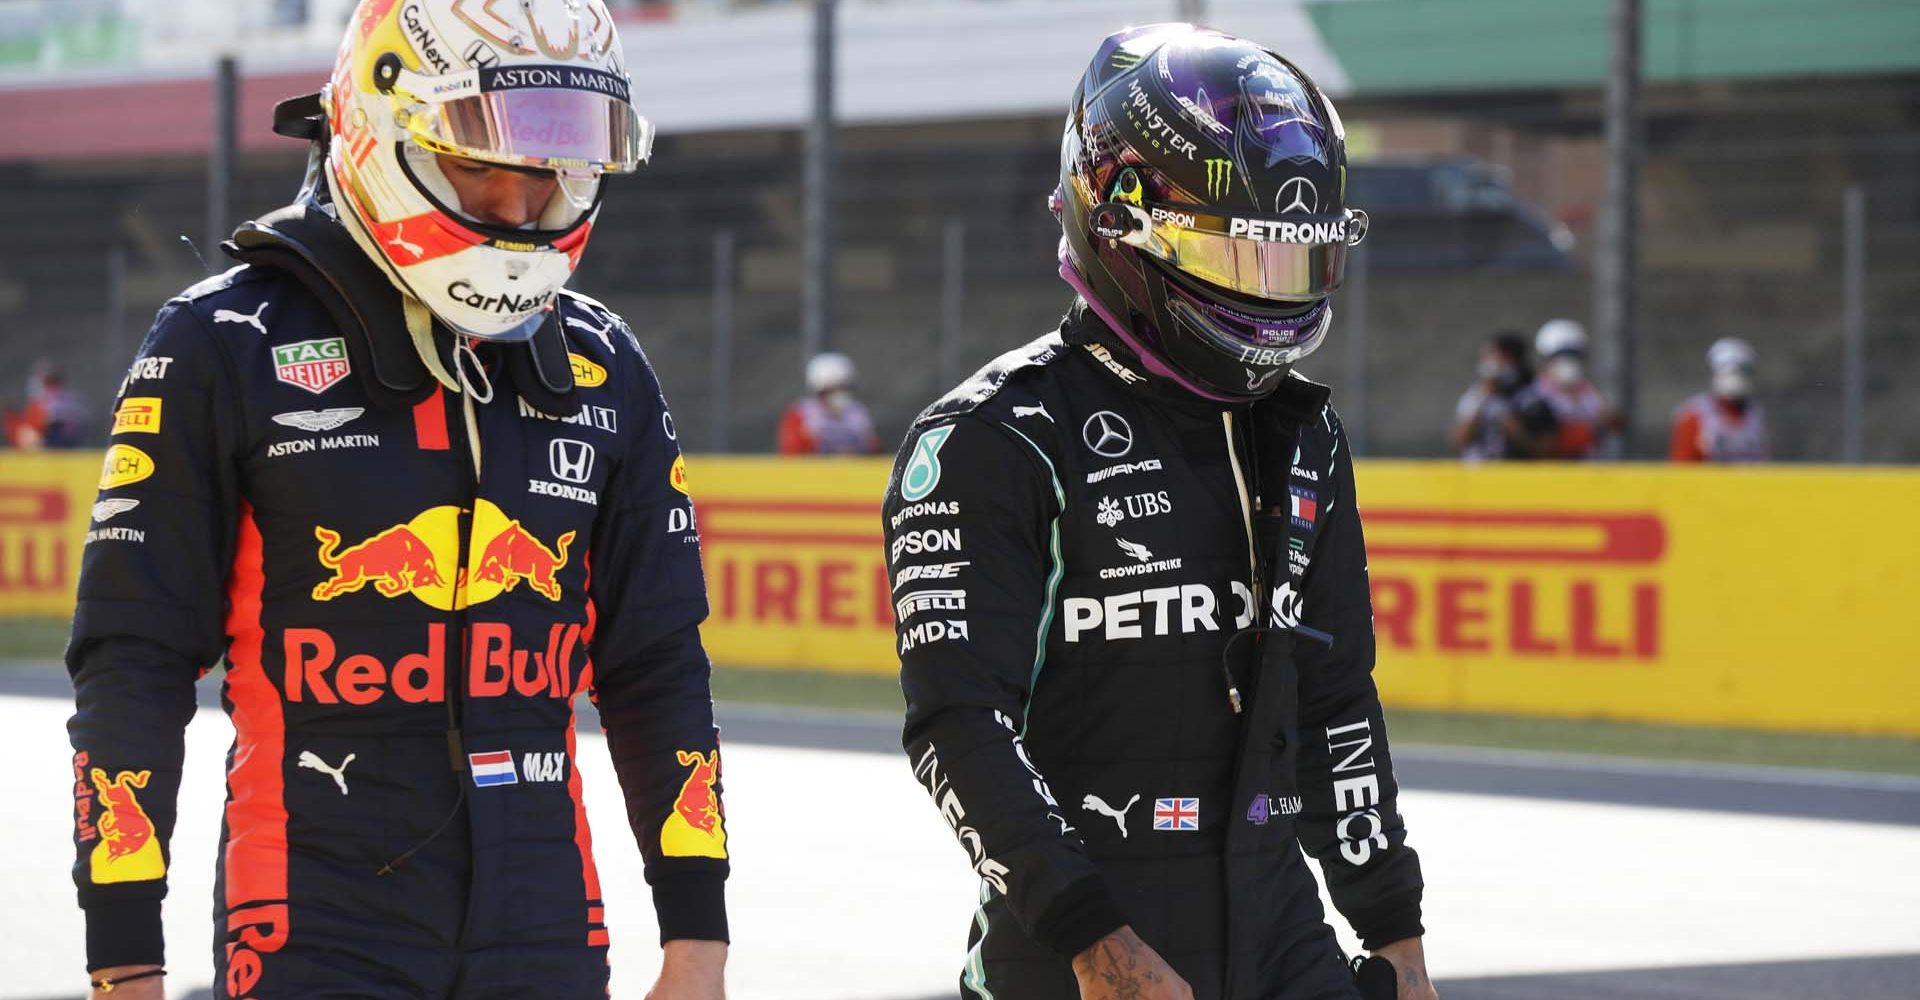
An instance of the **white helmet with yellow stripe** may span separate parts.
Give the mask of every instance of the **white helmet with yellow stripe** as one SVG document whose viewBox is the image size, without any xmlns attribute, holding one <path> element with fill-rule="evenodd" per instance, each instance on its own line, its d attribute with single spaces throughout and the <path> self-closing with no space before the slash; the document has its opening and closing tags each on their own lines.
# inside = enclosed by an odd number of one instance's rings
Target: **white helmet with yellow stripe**
<svg viewBox="0 0 1920 1000">
<path fill-rule="evenodd" d="M 330 140 L 325 176 L 342 223 L 402 292 L 422 303 L 449 329 L 486 340 L 521 340 L 532 336 L 582 257 L 598 208 L 604 174 L 632 171 L 649 157 L 654 133 L 634 108 L 615 24 L 602 0 L 362 0 L 351 19 L 323 100 Z M 466 216 L 435 154 L 456 156 L 511 169 L 551 172 L 560 182 L 538 219 L 521 228 L 503 228 Z"/>
</svg>

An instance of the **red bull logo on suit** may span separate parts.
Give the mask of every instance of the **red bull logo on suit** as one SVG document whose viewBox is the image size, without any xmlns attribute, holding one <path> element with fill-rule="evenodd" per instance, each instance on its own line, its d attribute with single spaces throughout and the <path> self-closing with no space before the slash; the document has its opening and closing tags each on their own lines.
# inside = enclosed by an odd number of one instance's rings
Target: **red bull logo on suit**
<svg viewBox="0 0 1920 1000">
<path fill-rule="evenodd" d="M 431 607 L 447 610 L 481 604 L 526 583 L 532 591 L 553 602 L 562 598 L 558 573 L 568 565 L 570 548 L 576 537 L 574 530 L 562 533 L 551 547 L 492 502 L 481 498 L 473 509 L 466 570 L 458 569 L 460 508 L 448 504 L 429 508 L 403 524 L 391 526 L 343 548 L 341 532 L 316 525 L 319 564 L 331 574 L 313 587 L 312 598 L 328 602 L 371 586 L 381 597 L 394 598 L 408 593 Z"/>
</svg>

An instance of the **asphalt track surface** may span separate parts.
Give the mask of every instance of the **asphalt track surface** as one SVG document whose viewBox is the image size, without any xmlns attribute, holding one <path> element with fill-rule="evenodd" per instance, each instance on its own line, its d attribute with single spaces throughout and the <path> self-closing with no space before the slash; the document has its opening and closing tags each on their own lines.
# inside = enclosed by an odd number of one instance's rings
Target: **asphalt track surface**
<svg viewBox="0 0 1920 1000">
<path fill-rule="evenodd" d="M 1396 772 L 1406 789 L 1776 817 L 1794 817 L 1920 828 L 1920 778 L 1427 746 L 1396 747 Z M 1441 979 L 1440 993 L 1452 1000 L 1920 1000 L 1920 927 L 1915 927 L 1913 953 L 1723 964 L 1704 964 Z M 898 720 L 884 715 L 723 704 L 718 712 L 728 743 L 898 755 Z M 71 692 L 57 668 L 8 669 L 0 666 L 0 694 L 66 698 Z M 217 684 L 200 685 L 202 703 L 218 705 Z M 582 729 L 597 731 L 597 720 L 583 701 Z M 1896 881 L 1920 878 L 1911 870 L 1887 873 Z M 197 998 L 213 996 L 202 990 L 181 995 Z"/>
</svg>

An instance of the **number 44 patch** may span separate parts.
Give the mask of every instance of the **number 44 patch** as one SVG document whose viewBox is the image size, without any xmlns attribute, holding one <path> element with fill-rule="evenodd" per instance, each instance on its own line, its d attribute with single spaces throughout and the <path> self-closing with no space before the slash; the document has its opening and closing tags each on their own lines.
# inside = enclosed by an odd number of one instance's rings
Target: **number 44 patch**
<svg viewBox="0 0 1920 1000">
<path fill-rule="evenodd" d="M 939 483 L 942 471 L 938 456 L 940 450 L 953 431 L 953 425 L 946 425 L 925 431 L 916 442 L 909 462 L 901 477 L 901 494 L 903 499 L 910 502 L 920 500 L 931 494 Z"/>
</svg>

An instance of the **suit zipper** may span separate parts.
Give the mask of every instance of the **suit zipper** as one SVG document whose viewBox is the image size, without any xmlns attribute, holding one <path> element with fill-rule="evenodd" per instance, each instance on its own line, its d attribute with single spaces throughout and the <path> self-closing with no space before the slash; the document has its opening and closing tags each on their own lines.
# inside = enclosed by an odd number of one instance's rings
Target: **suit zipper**
<svg viewBox="0 0 1920 1000">
<path fill-rule="evenodd" d="M 391 875 L 422 849 L 435 842 L 459 815 L 467 797 L 467 763 L 461 726 L 464 712 L 466 661 L 468 648 L 466 595 L 469 548 L 481 466 L 477 424 L 469 393 L 462 393 L 461 420 L 455 423 L 460 439 L 456 448 L 459 486 L 457 529 L 457 559 L 452 616 L 452 632 L 443 655 L 444 695 L 447 711 L 446 741 L 451 771 L 456 778 L 456 801 L 434 830 L 400 854 L 384 863 L 375 873 L 379 876 Z"/>
<path fill-rule="evenodd" d="M 1240 441 L 1231 410 L 1222 410 L 1223 428 L 1235 481 L 1236 494 L 1242 514 L 1242 521 L 1248 556 L 1248 572 L 1252 587 L 1249 609 L 1253 616 L 1252 627 L 1257 629 L 1263 619 L 1262 595 L 1263 590 L 1253 524 L 1253 499 L 1250 495 L 1245 468 L 1240 456 Z M 1230 660 L 1223 657 L 1222 669 L 1225 676 L 1228 699 L 1233 712 L 1239 715 L 1243 709 L 1243 700 L 1230 668 Z"/>
</svg>

